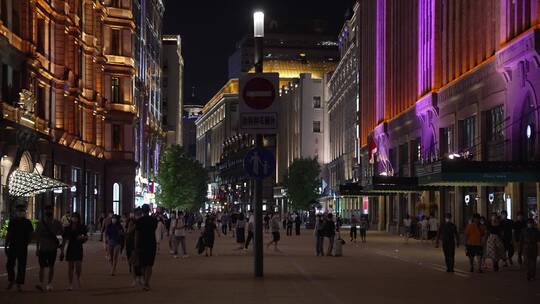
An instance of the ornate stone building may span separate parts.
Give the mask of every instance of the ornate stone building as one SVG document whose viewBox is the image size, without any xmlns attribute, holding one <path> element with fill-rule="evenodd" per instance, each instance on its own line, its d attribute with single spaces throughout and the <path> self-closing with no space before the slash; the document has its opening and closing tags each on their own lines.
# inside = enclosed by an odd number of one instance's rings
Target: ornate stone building
<svg viewBox="0 0 540 304">
<path fill-rule="evenodd" d="M 0 7 L 0 96 L 2 117 L 0 121 L 0 150 L 2 157 L 2 212 L 8 212 L 17 199 L 9 195 L 8 182 L 13 172 L 22 164 L 21 159 L 26 163 L 25 168 L 33 173 L 59 180 L 70 187 L 66 190 L 57 190 L 34 195 L 30 193 L 26 196 L 32 215 L 38 215 L 44 205 L 53 203 L 57 217 L 69 210 L 81 213 L 86 224 L 95 221 L 100 212 L 130 210 L 134 203 L 135 158 L 134 151 L 134 122 L 137 115 L 137 107 L 134 101 L 133 79 L 136 72 L 133 37 L 136 27 L 134 20 L 132 0 L 0 0 Z M 33 111 L 18 103 L 18 94 L 24 89 L 28 90 L 37 99 Z"/>
</svg>

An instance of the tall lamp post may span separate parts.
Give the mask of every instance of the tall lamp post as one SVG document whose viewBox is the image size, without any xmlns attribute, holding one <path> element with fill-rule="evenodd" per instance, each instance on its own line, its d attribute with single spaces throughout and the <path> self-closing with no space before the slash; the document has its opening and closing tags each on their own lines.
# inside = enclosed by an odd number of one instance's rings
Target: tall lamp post
<svg viewBox="0 0 540 304">
<path fill-rule="evenodd" d="M 262 179 L 255 179 L 254 196 L 254 215 L 255 219 L 254 240 L 254 261 L 255 277 L 263 277 L 263 231 L 262 198 Z M 264 53 L 263 55 L 264 29 L 264 13 L 261 11 L 255 11 L 253 15 L 254 25 L 255 69 L 255 73 L 263 73 L 263 61 Z M 263 148 L 263 138 L 262 134 L 257 134 L 255 144 L 256 148 Z"/>
</svg>

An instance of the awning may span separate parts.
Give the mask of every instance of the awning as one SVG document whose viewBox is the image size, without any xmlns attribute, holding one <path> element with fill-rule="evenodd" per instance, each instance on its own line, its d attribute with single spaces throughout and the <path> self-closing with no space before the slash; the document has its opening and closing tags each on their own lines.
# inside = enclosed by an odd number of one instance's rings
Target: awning
<svg viewBox="0 0 540 304">
<path fill-rule="evenodd" d="M 420 185 L 453 186 L 503 186 L 509 182 L 540 182 L 540 162 L 517 162 L 495 161 L 475 161 L 459 159 L 446 159 L 428 164 L 416 165 L 418 180 Z"/>
<path fill-rule="evenodd" d="M 9 178 L 9 194 L 16 197 L 28 197 L 48 191 L 58 189 L 63 189 L 68 188 L 68 185 L 59 181 L 42 175 L 36 172 L 28 172 L 17 169 L 12 172 Z"/>
<path fill-rule="evenodd" d="M 427 185 L 419 185 L 417 178 L 413 177 L 380 176 L 373 176 L 368 179 L 365 186 L 353 183 L 340 186 L 340 195 L 350 195 L 373 196 L 389 195 L 413 193 L 419 193 L 424 191 L 437 190 L 439 188 Z"/>
</svg>

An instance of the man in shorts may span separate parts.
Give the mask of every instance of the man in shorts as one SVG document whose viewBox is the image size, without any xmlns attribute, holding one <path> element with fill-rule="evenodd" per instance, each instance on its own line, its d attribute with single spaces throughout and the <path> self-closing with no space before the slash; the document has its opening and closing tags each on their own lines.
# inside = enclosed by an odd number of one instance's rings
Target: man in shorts
<svg viewBox="0 0 540 304">
<path fill-rule="evenodd" d="M 39 284 L 35 287 L 41 291 L 52 291 L 52 283 L 54 275 L 54 267 L 57 255 L 57 251 L 60 244 L 58 237 L 62 235 L 62 225 L 60 221 L 54 219 L 53 214 L 53 206 L 46 206 L 44 209 L 44 215 L 42 219 L 38 224 L 36 229 L 37 241 L 36 255 L 38 256 L 40 270 L 39 271 Z M 45 270 L 48 269 L 48 279 L 45 285 Z"/>
<path fill-rule="evenodd" d="M 468 256 L 470 263 L 470 272 L 474 272 L 474 260 L 476 256 L 478 266 L 478 272 L 482 273 L 481 264 L 481 260 L 483 253 L 482 239 L 485 234 L 485 227 L 480 224 L 480 216 L 478 213 L 474 213 L 472 223 L 468 224 L 465 230 L 465 241 L 466 255 Z"/>
<path fill-rule="evenodd" d="M 267 244 L 267 248 L 274 244 L 274 249 L 275 251 L 279 251 L 278 247 L 278 243 L 280 239 L 280 222 L 279 215 L 275 214 L 273 214 L 270 225 L 270 227 L 272 234 L 272 241 L 271 241 Z"/>
</svg>

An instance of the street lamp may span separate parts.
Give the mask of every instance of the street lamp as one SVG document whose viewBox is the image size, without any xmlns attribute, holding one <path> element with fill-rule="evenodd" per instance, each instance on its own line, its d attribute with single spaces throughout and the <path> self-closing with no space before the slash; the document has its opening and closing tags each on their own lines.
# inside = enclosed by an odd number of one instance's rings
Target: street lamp
<svg viewBox="0 0 540 304">
<path fill-rule="evenodd" d="M 253 15 L 254 27 L 254 36 L 255 58 L 255 65 L 254 63 L 256 73 L 263 73 L 263 60 L 264 54 L 263 56 L 264 28 L 264 13 L 261 11 L 255 11 Z"/>
<path fill-rule="evenodd" d="M 264 13 L 261 11 L 255 11 L 253 15 L 254 25 L 254 37 L 264 37 Z"/>
</svg>

